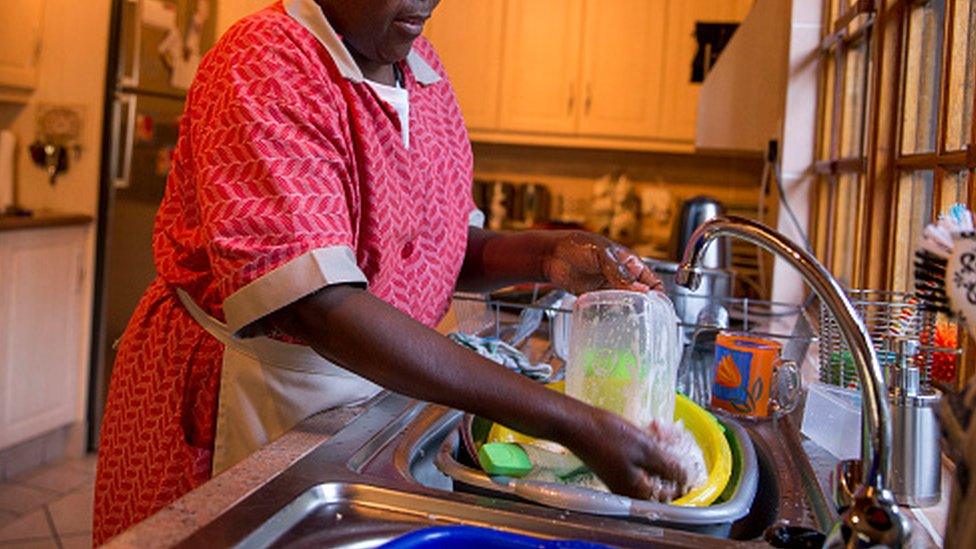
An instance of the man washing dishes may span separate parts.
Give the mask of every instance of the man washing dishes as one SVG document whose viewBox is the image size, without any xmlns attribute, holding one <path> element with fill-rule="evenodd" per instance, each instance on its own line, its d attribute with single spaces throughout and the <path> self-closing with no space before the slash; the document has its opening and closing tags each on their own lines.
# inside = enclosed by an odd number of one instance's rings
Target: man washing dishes
<svg viewBox="0 0 976 549">
<path fill-rule="evenodd" d="M 684 474 L 648 434 L 618 416 L 547 389 L 453 343 L 432 329 L 446 313 L 455 289 L 481 292 L 521 282 L 548 282 L 577 294 L 606 287 L 647 292 L 660 284 L 633 253 L 601 237 L 579 231 L 500 233 L 483 230 L 471 196 L 472 151 L 454 93 L 432 46 L 419 35 L 439 0 L 282 0 L 234 25 L 204 59 L 189 93 L 165 198 L 157 214 L 153 244 L 158 277 L 147 289 L 120 342 L 102 431 L 96 490 L 94 542 L 100 544 L 189 491 L 319 411 L 364 401 L 384 388 L 416 398 L 466 410 L 532 436 L 559 442 L 580 457 L 615 492 L 642 499 L 651 495 L 651 475 L 684 483 Z"/>
</svg>

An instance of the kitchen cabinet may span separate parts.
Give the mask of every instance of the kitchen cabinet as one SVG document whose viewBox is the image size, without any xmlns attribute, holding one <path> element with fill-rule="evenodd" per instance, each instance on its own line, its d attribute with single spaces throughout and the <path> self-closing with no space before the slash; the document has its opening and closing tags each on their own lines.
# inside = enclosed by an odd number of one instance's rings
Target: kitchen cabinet
<svg viewBox="0 0 976 549">
<path fill-rule="evenodd" d="M 41 48 L 41 36 L 45 4 L 45 0 L 1 0 L 0 5 L 0 20 L 2 27 L 0 34 L 0 88 L 12 88 L 20 90 L 29 90 L 35 88 L 37 77 L 37 69 Z"/>
<path fill-rule="evenodd" d="M 470 129 L 495 129 L 498 124 L 498 111 L 504 8 L 504 0 L 455 0 L 442 3 L 428 23 L 425 34 L 435 47 L 456 92 L 466 123 Z"/>
<path fill-rule="evenodd" d="M 507 5 L 501 78 L 500 125 L 503 130 L 568 134 L 575 132 L 579 91 L 580 32 L 583 8 L 583 0 L 509 0 Z"/>
<path fill-rule="evenodd" d="M 665 32 L 666 0 L 587 0 L 584 24 L 583 61 L 581 75 L 583 94 L 578 130 L 580 134 L 613 137 L 656 137 L 659 131 L 661 112 L 661 91 Z"/>
<path fill-rule="evenodd" d="M 83 313 L 87 275 L 84 259 L 88 229 L 83 226 L 6 231 L 0 232 L 0 450 L 65 425 L 81 420 L 81 374 L 87 363 Z"/>
<path fill-rule="evenodd" d="M 662 84 L 661 129 L 660 138 L 693 142 L 696 128 L 698 96 L 701 84 L 691 82 L 692 62 L 697 49 L 695 26 L 697 22 L 738 22 L 744 19 L 752 7 L 753 0 L 670 0 L 668 4 Z"/>
<path fill-rule="evenodd" d="M 435 13 L 428 34 L 437 49 L 456 88 L 472 140 L 488 142 L 649 150 L 689 151 L 693 150 L 699 84 L 691 82 L 692 65 L 697 49 L 694 26 L 698 22 L 739 22 L 748 14 L 754 0 L 446 0 Z"/>
</svg>

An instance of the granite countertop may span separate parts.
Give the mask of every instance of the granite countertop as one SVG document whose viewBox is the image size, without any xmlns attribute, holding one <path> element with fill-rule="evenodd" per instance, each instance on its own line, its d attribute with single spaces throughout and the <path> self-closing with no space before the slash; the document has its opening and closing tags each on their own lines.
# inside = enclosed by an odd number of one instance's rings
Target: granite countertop
<svg viewBox="0 0 976 549">
<path fill-rule="evenodd" d="M 7 231 L 34 229 L 79 225 L 86 225 L 94 221 L 91 216 L 84 214 L 61 212 L 46 210 L 39 210 L 28 216 L 6 215 L 0 215 L 0 232 Z"/>
<path fill-rule="evenodd" d="M 311 451 L 325 442 L 367 409 L 378 399 L 382 398 L 382 394 L 362 405 L 323 412 L 304 421 L 291 431 L 256 452 L 244 460 L 113 539 L 105 547 L 117 548 L 125 547 L 138 548 L 170 547 L 181 542 L 271 480 Z"/>
</svg>

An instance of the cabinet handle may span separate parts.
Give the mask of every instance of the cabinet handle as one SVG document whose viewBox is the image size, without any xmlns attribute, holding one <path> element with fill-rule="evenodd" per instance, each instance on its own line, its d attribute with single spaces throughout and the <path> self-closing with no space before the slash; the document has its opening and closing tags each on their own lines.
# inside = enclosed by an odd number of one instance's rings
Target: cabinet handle
<svg viewBox="0 0 976 549">
<path fill-rule="evenodd" d="M 115 189 L 128 188 L 131 169 L 137 106 L 135 95 L 126 93 L 118 95 L 113 110 L 114 126 L 118 129 L 118 133 L 113 134 L 112 141 L 112 155 L 113 185 Z"/>
<path fill-rule="evenodd" d="M 39 37 L 35 40 L 35 45 L 33 55 L 33 64 L 35 67 L 40 64 L 41 57 L 43 50 L 43 40 Z"/>
<path fill-rule="evenodd" d="M 572 114 L 575 104 L 575 86 L 572 82 L 569 85 L 568 103 L 567 106 L 567 114 Z"/>
<path fill-rule="evenodd" d="M 589 114 L 591 108 L 592 102 L 592 83 L 587 83 L 586 89 L 586 93 L 584 101 L 584 114 Z"/>
<path fill-rule="evenodd" d="M 134 13 L 131 32 L 132 36 L 132 41 L 129 46 L 130 50 L 128 54 L 132 56 L 132 66 L 131 73 L 126 73 L 126 50 L 125 46 L 120 45 L 120 83 L 121 87 L 139 87 L 141 65 L 142 25 L 143 8 L 140 0 L 125 0 L 125 3 L 130 4 L 129 9 L 133 10 Z M 125 20 L 123 16 L 121 24 L 125 25 Z M 122 10 L 126 9 L 124 4 Z"/>
<path fill-rule="evenodd" d="M 85 283 L 87 275 L 87 272 L 84 261 L 84 255 L 80 252 L 77 253 L 78 271 L 78 277 L 77 281 L 76 294 L 80 295 L 83 291 L 85 287 Z"/>
</svg>

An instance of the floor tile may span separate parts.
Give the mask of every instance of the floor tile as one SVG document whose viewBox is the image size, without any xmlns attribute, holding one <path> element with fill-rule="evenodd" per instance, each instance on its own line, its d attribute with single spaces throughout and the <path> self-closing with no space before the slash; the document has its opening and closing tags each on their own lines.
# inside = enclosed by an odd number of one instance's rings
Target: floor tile
<svg viewBox="0 0 976 549">
<path fill-rule="evenodd" d="M 92 533 L 86 533 L 86 534 L 67 536 L 61 536 L 60 541 L 63 549 L 91 549 L 92 545 Z"/>
<path fill-rule="evenodd" d="M 17 519 L 20 516 L 11 512 L 4 511 L 0 511 L 0 529 Z"/>
<path fill-rule="evenodd" d="M 91 490 L 79 490 L 47 505 L 58 534 L 63 535 L 81 534 L 92 531 L 93 513 L 93 494 Z"/>
<path fill-rule="evenodd" d="M 53 537 L 53 533 L 43 507 L 20 518 L 0 529 L 0 542 L 5 542 L 38 538 Z"/>
<path fill-rule="evenodd" d="M 58 549 L 58 546 L 53 536 L 48 536 L 50 537 L 43 538 L 5 542 L 0 541 L 0 548 L 5 549 Z"/>
<path fill-rule="evenodd" d="M 7 482 L 0 485 L 0 510 L 21 514 L 27 513 L 40 507 L 45 504 L 61 496 L 58 493 L 13 482 Z"/>
<path fill-rule="evenodd" d="M 70 460 L 65 463 L 71 467 L 88 473 L 94 475 L 96 470 L 97 460 L 97 454 L 90 454 L 82 458 Z"/>
<path fill-rule="evenodd" d="M 93 482 L 91 474 L 80 468 L 71 466 L 65 462 L 48 466 L 14 479 L 18 483 L 53 491 L 63 494 L 67 494 L 84 485 Z"/>
</svg>

